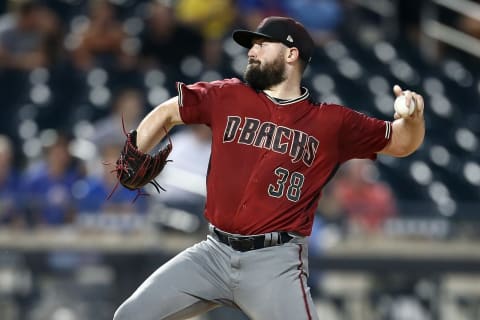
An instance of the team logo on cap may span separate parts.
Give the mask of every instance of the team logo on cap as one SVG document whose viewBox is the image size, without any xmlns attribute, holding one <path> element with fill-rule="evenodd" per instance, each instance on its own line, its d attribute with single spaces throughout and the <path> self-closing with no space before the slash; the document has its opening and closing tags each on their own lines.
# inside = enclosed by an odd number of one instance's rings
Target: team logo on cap
<svg viewBox="0 0 480 320">
<path fill-rule="evenodd" d="M 292 43 L 293 43 L 293 39 L 291 35 L 288 35 L 286 40 Z"/>
</svg>

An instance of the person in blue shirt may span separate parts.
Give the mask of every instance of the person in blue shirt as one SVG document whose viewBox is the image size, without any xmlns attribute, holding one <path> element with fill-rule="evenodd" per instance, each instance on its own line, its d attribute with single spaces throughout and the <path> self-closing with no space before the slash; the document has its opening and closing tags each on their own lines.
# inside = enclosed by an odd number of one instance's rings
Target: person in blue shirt
<svg viewBox="0 0 480 320">
<path fill-rule="evenodd" d="M 76 205 L 73 196 L 73 190 L 75 183 L 82 177 L 83 173 L 81 168 L 82 163 L 71 155 L 69 151 L 69 146 L 70 140 L 65 135 L 59 134 L 51 145 L 45 148 L 44 157 L 37 163 L 27 170 L 23 179 L 22 189 L 23 203 L 30 222 L 36 225 L 45 225 L 56 226 L 70 223 L 74 221 L 76 211 Z"/>
<path fill-rule="evenodd" d="M 117 180 L 115 173 L 112 172 L 114 164 L 122 146 L 114 144 L 106 144 L 101 147 L 101 157 L 105 164 L 102 169 L 101 174 L 97 175 L 92 174 L 79 181 L 82 191 L 75 195 L 77 203 L 77 207 L 80 214 L 119 213 L 145 213 L 147 209 L 147 198 L 140 196 L 135 200 L 137 193 L 127 189 L 119 184 L 115 187 Z"/>
</svg>

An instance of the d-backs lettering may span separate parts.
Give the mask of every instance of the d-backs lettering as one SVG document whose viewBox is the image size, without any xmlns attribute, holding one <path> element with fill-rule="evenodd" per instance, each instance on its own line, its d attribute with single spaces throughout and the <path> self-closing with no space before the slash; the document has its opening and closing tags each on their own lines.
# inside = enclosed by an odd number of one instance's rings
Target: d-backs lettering
<svg viewBox="0 0 480 320">
<path fill-rule="evenodd" d="M 311 166 L 315 158 L 319 146 L 319 142 L 315 137 L 311 136 L 304 132 L 275 124 L 271 122 L 262 122 L 258 119 L 245 117 L 242 124 L 242 118 L 238 116 L 228 116 L 223 138 L 223 143 L 230 143 L 234 142 L 241 144 L 252 145 L 256 147 L 263 148 L 282 154 L 288 153 L 294 163 L 302 160 L 307 166 Z"/>
</svg>

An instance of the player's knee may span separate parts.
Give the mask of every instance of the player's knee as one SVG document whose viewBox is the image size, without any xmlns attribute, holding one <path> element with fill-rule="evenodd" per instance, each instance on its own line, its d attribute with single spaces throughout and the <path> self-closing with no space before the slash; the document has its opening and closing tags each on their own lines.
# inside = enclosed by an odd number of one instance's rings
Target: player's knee
<svg viewBox="0 0 480 320">
<path fill-rule="evenodd" d="M 126 301 L 115 311 L 114 315 L 113 320 L 132 320 L 137 319 L 138 315 L 133 315 L 130 307 L 128 301 Z"/>
<path fill-rule="evenodd" d="M 115 311 L 114 315 L 113 320 L 117 320 L 128 319 L 124 316 L 124 312 L 122 311 L 122 307 L 120 307 Z"/>
</svg>

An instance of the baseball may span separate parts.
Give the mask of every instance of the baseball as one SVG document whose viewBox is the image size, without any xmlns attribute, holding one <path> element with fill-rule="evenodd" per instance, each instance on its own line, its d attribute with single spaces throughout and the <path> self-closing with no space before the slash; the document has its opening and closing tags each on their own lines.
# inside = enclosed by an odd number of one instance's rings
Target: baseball
<svg viewBox="0 0 480 320">
<path fill-rule="evenodd" d="M 414 111 L 415 109 L 415 102 L 413 98 L 411 99 L 410 103 L 411 104 L 407 107 L 405 99 L 407 98 L 403 95 L 399 95 L 395 100 L 394 105 L 394 109 L 398 115 L 403 118 L 409 117 Z"/>
</svg>

